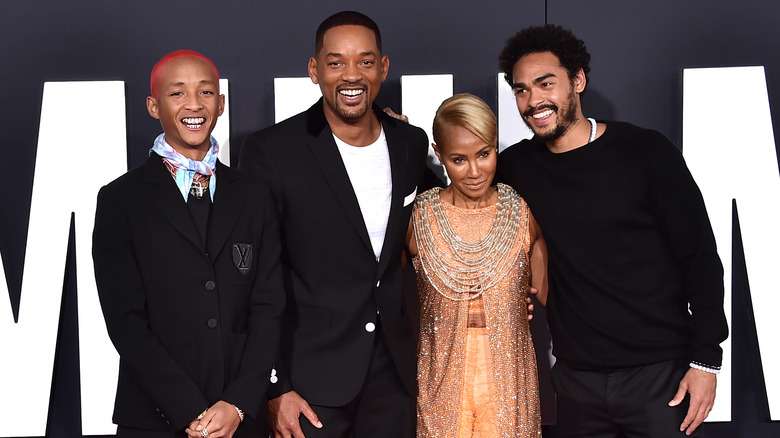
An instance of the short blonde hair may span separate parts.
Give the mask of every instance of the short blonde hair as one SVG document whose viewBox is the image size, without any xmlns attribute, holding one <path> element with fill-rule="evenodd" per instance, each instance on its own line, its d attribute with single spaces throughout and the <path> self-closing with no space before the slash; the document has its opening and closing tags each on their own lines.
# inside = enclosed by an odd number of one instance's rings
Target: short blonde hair
<svg viewBox="0 0 780 438">
<path fill-rule="evenodd" d="M 465 128 L 487 144 L 497 146 L 497 123 L 495 115 L 486 102 L 473 94 L 463 93 L 454 95 L 442 102 L 435 115 L 432 131 L 434 142 L 439 146 L 442 139 L 442 135 L 447 126 L 459 126 Z"/>
</svg>

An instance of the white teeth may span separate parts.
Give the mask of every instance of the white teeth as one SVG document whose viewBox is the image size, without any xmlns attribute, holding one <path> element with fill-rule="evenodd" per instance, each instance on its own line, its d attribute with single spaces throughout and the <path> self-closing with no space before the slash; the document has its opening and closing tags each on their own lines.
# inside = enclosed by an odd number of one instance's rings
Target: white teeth
<svg viewBox="0 0 780 438">
<path fill-rule="evenodd" d="M 359 95 L 363 93 L 365 91 L 361 89 L 350 89 L 348 90 L 343 90 L 339 91 L 339 93 L 345 96 L 350 97 L 354 97 Z"/>
<path fill-rule="evenodd" d="M 546 117 L 552 114 L 553 112 L 553 110 L 551 108 L 540 113 L 536 113 L 531 116 L 535 119 L 538 119 Z"/>
<path fill-rule="evenodd" d="M 205 122 L 205 118 L 201 117 L 189 117 L 187 118 L 183 118 L 182 121 L 187 127 L 189 129 L 194 129 L 192 130 L 199 129 Z"/>
</svg>

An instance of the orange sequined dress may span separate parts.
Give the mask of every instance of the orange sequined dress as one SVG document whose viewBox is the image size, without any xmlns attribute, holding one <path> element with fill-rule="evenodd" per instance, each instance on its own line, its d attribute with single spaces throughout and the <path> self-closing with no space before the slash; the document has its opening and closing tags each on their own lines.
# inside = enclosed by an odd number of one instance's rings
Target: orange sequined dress
<svg viewBox="0 0 780 438">
<path fill-rule="evenodd" d="M 441 201 L 438 187 L 418 196 L 413 214 L 413 223 L 418 254 L 413 260 L 417 274 L 421 316 L 418 362 L 417 437 L 472 437 L 471 430 L 459 430 L 465 423 L 461 413 L 471 417 L 472 401 L 465 399 L 474 395 L 470 383 L 463 381 L 480 374 L 480 368 L 475 368 L 477 348 L 472 346 L 473 334 L 486 334 L 486 358 L 489 371 L 482 377 L 487 391 L 475 395 L 487 403 L 489 415 L 488 429 L 473 435 L 508 438 L 541 436 L 540 416 L 536 360 L 528 322 L 525 300 L 530 271 L 528 266 L 530 245 L 529 211 L 525 202 L 508 186 L 498 184 L 499 199 L 496 205 L 478 209 L 465 209 Z M 484 328 L 473 328 L 473 314 L 484 312 Z M 457 249 L 463 244 L 471 245 L 468 250 Z"/>
</svg>

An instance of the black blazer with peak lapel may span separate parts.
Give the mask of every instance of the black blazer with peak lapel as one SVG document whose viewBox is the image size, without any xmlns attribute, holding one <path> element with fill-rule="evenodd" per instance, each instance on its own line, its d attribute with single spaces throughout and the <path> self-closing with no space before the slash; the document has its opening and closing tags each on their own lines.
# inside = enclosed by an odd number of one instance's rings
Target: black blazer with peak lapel
<svg viewBox="0 0 780 438">
<path fill-rule="evenodd" d="M 422 130 L 389 117 L 375 106 L 373 110 L 383 127 L 388 145 L 392 178 L 392 202 L 383 248 L 379 261 L 375 257 L 356 196 L 323 111 L 323 103 L 321 99 L 307 111 L 247 137 L 241 153 L 239 168 L 255 175 L 269 183 L 277 204 L 282 232 L 282 261 L 287 292 L 287 306 L 283 322 L 280 359 L 276 366 L 278 382 L 271 385 L 268 396 L 273 397 L 294 389 L 311 404 L 327 406 L 341 406 L 353 399 L 366 377 L 376 332 L 367 330 L 367 324 L 380 322 L 402 381 L 411 395 L 416 393 L 416 344 L 409 309 L 417 307 L 405 304 L 402 292 L 401 253 L 414 199 L 424 174 L 428 146 L 427 137 Z"/>
<path fill-rule="evenodd" d="M 284 295 L 279 259 L 280 247 L 276 214 L 270 193 L 265 186 L 219 163 L 216 169 L 217 185 L 210 213 L 206 244 L 202 241 L 185 202 L 159 156 L 153 154 L 143 166 L 132 170 L 99 191 L 93 238 L 93 258 L 99 295 L 109 334 L 120 356 L 119 379 L 114 414 L 114 423 L 141 430 L 179 432 L 203 410 L 220 400 L 235 404 L 254 418 L 260 412 L 277 349 Z M 249 420 L 239 427 L 236 436 L 257 436 Z"/>
</svg>

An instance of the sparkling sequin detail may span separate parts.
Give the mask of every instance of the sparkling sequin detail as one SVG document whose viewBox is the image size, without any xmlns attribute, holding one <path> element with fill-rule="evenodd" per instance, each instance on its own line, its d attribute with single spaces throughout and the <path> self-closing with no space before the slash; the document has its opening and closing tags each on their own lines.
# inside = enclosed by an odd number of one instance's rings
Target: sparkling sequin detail
<svg viewBox="0 0 780 438">
<path fill-rule="evenodd" d="M 530 274 L 528 263 L 531 242 L 528 230 L 529 209 L 524 202 L 510 187 L 498 184 L 499 198 L 497 205 L 473 210 L 460 208 L 441 201 L 438 188 L 417 196 L 413 219 L 418 255 L 412 260 L 418 275 L 418 286 L 421 308 L 421 330 L 418 346 L 418 360 L 417 437 L 459 437 L 458 427 L 461 412 L 469 312 L 484 311 L 489 343 L 489 359 L 492 370 L 490 381 L 499 438 L 541 437 L 537 368 L 524 299 Z"/>
</svg>

